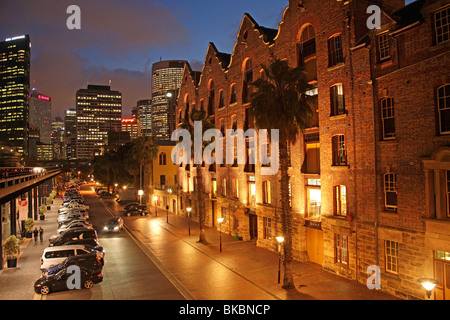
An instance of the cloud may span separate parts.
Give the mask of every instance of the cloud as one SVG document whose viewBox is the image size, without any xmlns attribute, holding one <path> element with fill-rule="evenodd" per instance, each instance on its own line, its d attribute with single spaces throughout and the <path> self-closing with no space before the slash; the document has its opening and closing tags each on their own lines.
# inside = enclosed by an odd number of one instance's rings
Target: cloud
<svg viewBox="0 0 450 320">
<path fill-rule="evenodd" d="M 112 89 L 121 91 L 123 95 L 123 115 L 131 114 L 130 108 L 135 105 L 137 100 L 151 97 L 151 82 L 150 77 L 151 63 L 150 58 L 152 50 L 168 49 L 185 44 L 189 41 L 189 36 L 179 21 L 178 17 L 169 10 L 153 2 L 137 0 L 79 0 L 75 2 L 62 0 L 16 0 L 14 1 L 2 1 L 2 8 L 0 12 L 0 36 L 7 37 L 23 34 L 30 34 L 32 45 L 31 79 L 36 81 L 36 85 L 40 91 L 52 97 L 53 116 L 62 115 L 64 110 L 70 107 L 75 107 L 75 94 L 78 89 L 85 88 L 87 84 L 107 84 L 110 79 L 112 83 Z M 77 4 L 81 10 L 81 30 L 68 30 L 65 22 L 71 15 L 66 13 L 67 6 Z"/>
</svg>

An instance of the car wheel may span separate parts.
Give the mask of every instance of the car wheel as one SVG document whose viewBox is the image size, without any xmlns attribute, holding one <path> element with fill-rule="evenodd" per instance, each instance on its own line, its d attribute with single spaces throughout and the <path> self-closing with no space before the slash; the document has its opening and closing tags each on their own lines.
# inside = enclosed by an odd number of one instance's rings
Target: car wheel
<svg viewBox="0 0 450 320">
<path fill-rule="evenodd" d="M 92 280 L 86 280 L 84 283 L 84 288 L 89 289 L 91 289 L 92 288 L 94 284 Z"/>
<path fill-rule="evenodd" d="M 46 295 L 49 294 L 51 290 L 50 289 L 48 286 L 42 286 L 40 290 L 40 292 L 42 295 Z"/>
</svg>

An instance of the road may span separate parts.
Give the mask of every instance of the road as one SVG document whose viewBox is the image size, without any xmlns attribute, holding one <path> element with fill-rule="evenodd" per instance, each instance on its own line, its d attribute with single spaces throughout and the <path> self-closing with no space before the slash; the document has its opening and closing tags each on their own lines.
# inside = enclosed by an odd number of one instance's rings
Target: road
<svg viewBox="0 0 450 320">
<path fill-rule="evenodd" d="M 185 298 L 154 261 L 150 255 L 139 245 L 127 231 L 123 230 L 119 233 L 103 233 L 103 228 L 106 223 L 116 212 L 120 212 L 121 206 L 113 200 L 100 201 L 90 187 L 84 186 L 82 190 L 86 204 L 90 206 L 89 212 L 91 221 L 98 234 L 98 241 L 104 248 L 106 261 L 103 270 L 104 281 L 89 290 L 78 290 L 52 293 L 45 298 L 49 300 L 125 300 L 180 300 Z"/>
</svg>

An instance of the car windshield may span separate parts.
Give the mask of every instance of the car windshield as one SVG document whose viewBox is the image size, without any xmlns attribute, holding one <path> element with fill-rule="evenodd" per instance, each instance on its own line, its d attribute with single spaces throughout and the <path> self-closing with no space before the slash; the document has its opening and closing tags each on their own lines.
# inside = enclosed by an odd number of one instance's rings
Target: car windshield
<svg viewBox="0 0 450 320">
<path fill-rule="evenodd" d="M 57 268 L 62 268 L 67 262 L 69 259 L 67 258 L 65 258 L 62 262 L 57 265 L 59 267 Z"/>
</svg>

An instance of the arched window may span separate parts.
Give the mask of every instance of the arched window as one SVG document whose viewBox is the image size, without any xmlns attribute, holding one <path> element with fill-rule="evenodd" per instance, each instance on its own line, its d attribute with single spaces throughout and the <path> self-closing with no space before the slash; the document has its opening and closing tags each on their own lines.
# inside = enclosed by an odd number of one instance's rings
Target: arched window
<svg viewBox="0 0 450 320">
<path fill-rule="evenodd" d="M 190 110 L 189 100 L 189 96 L 190 95 L 186 94 L 185 99 L 185 117 L 184 115 L 185 120 L 189 120 Z"/>
<path fill-rule="evenodd" d="M 232 104 L 237 102 L 237 98 L 236 85 L 234 84 L 232 84 L 230 90 L 230 104 Z"/>
<path fill-rule="evenodd" d="M 166 153 L 162 152 L 159 155 L 159 165 L 166 165 Z"/>
<path fill-rule="evenodd" d="M 303 29 L 299 44 L 298 45 L 298 61 L 299 65 L 304 65 L 306 59 L 316 54 L 316 48 L 315 31 L 312 25 L 309 25 Z"/>
<path fill-rule="evenodd" d="M 214 106 L 215 98 L 214 83 L 211 79 L 209 86 L 209 90 L 208 105 L 208 114 L 210 115 L 214 115 L 215 113 L 215 104 Z"/>
<path fill-rule="evenodd" d="M 245 62 L 244 73 L 244 77 L 243 88 L 242 97 L 243 103 L 245 103 L 249 102 L 251 93 L 251 89 L 250 85 L 253 81 L 253 74 L 252 63 L 251 59 L 247 59 Z"/>
</svg>

